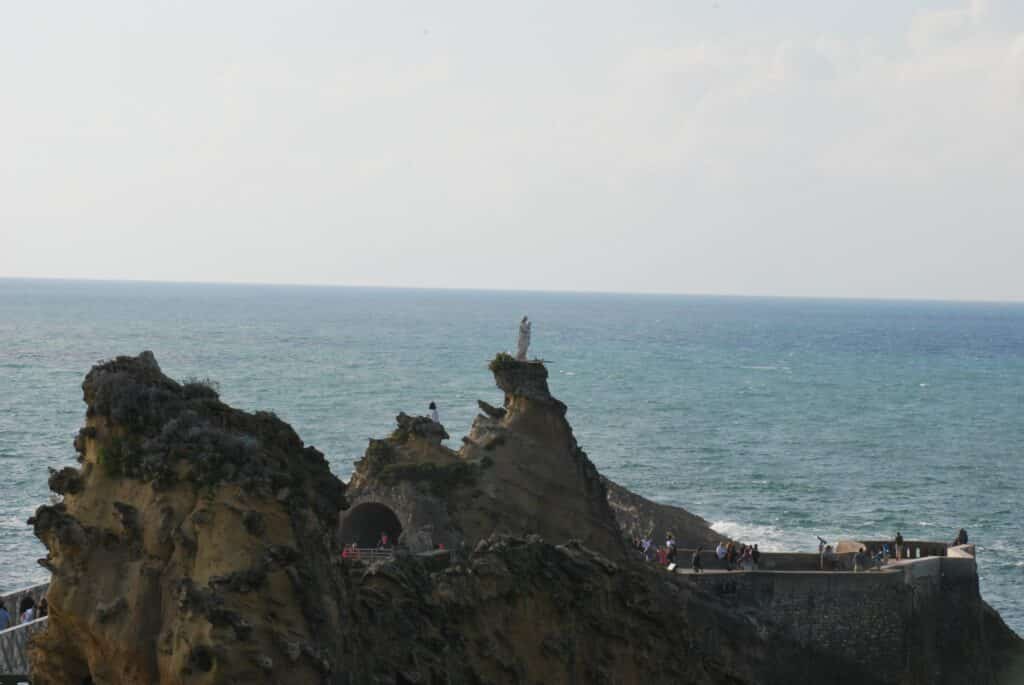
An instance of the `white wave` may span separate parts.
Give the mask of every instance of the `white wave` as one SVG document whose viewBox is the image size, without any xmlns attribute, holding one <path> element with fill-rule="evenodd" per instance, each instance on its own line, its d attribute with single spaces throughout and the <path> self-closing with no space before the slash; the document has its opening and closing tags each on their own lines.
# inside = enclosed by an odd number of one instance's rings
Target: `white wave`
<svg viewBox="0 0 1024 685">
<path fill-rule="evenodd" d="M 748 544 L 758 544 L 760 550 L 766 552 L 799 551 L 808 549 L 808 544 L 802 535 L 791 533 L 772 525 L 747 524 L 728 520 L 714 521 L 710 528 L 730 538 Z"/>
</svg>

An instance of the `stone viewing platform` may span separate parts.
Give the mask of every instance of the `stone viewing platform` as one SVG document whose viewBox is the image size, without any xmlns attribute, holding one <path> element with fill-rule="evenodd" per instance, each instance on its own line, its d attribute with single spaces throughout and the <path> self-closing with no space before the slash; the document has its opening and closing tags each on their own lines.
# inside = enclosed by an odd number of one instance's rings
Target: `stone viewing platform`
<svg viewBox="0 0 1024 685">
<path fill-rule="evenodd" d="M 915 658 L 914 644 L 928 638 L 921 629 L 919 616 L 925 615 L 939 633 L 955 634 L 961 620 L 957 608 L 978 596 L 978 578 L 973 545 L 950 548 L 945 556 L 930 556 L 890 562 L 879 569 L 857 572 L 850 570 L 822 571 L 815 569 L 729 571 L 715 569 L 697 575 L 689 569 L 675 571 L 711 592 L 727 605 L 755 607 L 773 617 L 791 638 L 809 647 L 834 651 L 862 662 L 894 665 Z M 987 619 L 995 622 L 999 617 L 986 606 Z M 956 653 L 963 648 L 954 642 L 944 648 Z M 912 667 L 927 670 L 928 664 L 923 661 Z M 783 559 L 792 555 L 776 555 Z"/>
</svg>

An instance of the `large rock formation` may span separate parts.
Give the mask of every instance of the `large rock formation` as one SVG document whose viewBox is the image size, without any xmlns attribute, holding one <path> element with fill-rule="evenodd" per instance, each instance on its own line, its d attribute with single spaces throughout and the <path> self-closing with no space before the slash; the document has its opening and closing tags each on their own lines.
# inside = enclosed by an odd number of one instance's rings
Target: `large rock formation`
<svg viewBox="0 0 1024 685">
<path fill-rule="evenodd" d="M 362 528 L 408 526 L 395 532 L 414 542 L 446 535 L 448 543 L 473 543 L 455 552 L 427 552 L 369 565 L 340 560 L 336 536 L 339 510 L 346 506 L 344 489 L 320 455 L 271 413 L 248 414 L 225 406 L 208 384 L 175 382 L 164 376 L 150 354 L 99 364 L 84 380 L 87 420 L 76 442 L 83 465 L 52 473 L 50 487 L 65 497 L 61 504 L 40 507 L 31 521 L 50 554 L 41 562 L 52 570 L 49 626 L 32 644 L 33 681 L 44 685 L 95 684 L 329 683 L 333 684 L 490 683 L 913 683 L 998 682 L 1022 653 L 1020 641 L 981 601 L 969 562 L 954 579 L 941 563 L 927 575 L 886 575 L 875 597 L 865 576 L 816 574 L 806 588 L 795 574 L 706 575 L 698 581 L 628 558 L 599 476 L 573 439 L 561 406 L 547 391 L 543 366 L 497 360 L 493 370 L 506 395 L 503 408 L 483 404 L 484 415 L 458 453 L 443 447 L 444 429 L 427 419 L 400 416 L 398 429 L 386 440 L 372 442 L 350 488 L 362 504 Z M 899 612 L 901 631 L 888 631 L 877 653 L 903 656 L 883 664 L 867 660 L 854 647 L 877 643 L 877 627 L 890 624 L 886 611 Z M 379 488 L 404 517 L 369 496 Z M 415 526 L 433 516 L 438 527 Z M 544 536 L 514 534 L 534 528 Z"/>
<path fill-rule="evenodd" d="M 389 526 L 384 506 L 394 514 L 390 532 L 401 531 L 401 540 L 413 550 L 425 550 L 439 544 L 450 549 L 474 543 L 492 534 L 536 534 L 555 544 L 577 539 L 589 548 L 616 560 L 626 554 L 622 534 L 607 500 L 607 491 L 594 465 L 579 446 L 565 417 L 567 407 L 549 394 L 545 365 L 538 362 L 520 362 L 501 354 L 490 365 L 498 386 L 506 393 L 500 409 L 481 401 L 481 411 L 458 452 L 442 445 L 443 429 L 425 417 L 398 416 L 398 428 L 387 440 L 373 440 L 357 465 L 347 493 L 353 507 L 342 520 L 341 537 L 344 542 L 372 540 Z"/>
<path fill-rule="evenodd" d="M 83 465 L 51 474 L 50 488 L 64 496 L 61 504 L 40 507 L 30 522 L 50 553 L 41 563 L 52 571 L 49 627 L 33 644 L 34 683 L 121 683 L 318 682 L 342 633 L 337 572 L 332 565 L 330 539 L 343 503 L 343 484 L 331 474 L 321 452 L 305 446 L 289 426 L 270 413 L 247 414 L 222 404 L 211 386 L 201 383 L 179 384 L 163 375 L 150 352 L 135 358 L 122 357 L 94 367 L 83 384 L 88 419 L 75 442 Z"/>
<path fill-rule="evenodd" d="M 624 534 L 629 538 L 649 536 L 660 545 L 668 533 L 672 533 L 681 548 L 712 547 L 719 541 L 729 541 L 729 538 L 713 530 L 708 521 L 679 507 L 657 503 L 638 495 L 602 476 L 602 480 L 607 490 L 609 503 Z"/>
</svg>

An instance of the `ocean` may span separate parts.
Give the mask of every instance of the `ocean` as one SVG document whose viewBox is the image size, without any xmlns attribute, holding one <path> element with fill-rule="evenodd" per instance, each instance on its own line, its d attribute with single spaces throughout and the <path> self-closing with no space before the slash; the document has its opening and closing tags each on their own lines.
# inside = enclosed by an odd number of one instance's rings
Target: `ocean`
<svg viewBox="0 0 1024 685">
<path fill-rule="evenodd" d="M 1024 304 L 803 299 L 20 280 L 0 280 L 0 593 L 43 580 L 47 574 L 35 561 L 46 553 L 25 522 L 38 505 L 49 501 L 46 470 L 76 463 L 71 439 L 84 420 L 80 381 L 95 361 L 151 349 L 168 376 L 214 378 L 226 403 L 249 410 L 271 409 L 326 455 L 336 475 L 346 480 L 370 438 L 389 434 L 397 412 L 424 413 L 435 400 L 455 447 L 470 427 L 479 398 L 498 404 L 502 397 L 486 367 L 495 352 L 514 349 L 518 322 L 525 313 L 534 321 L 531 355 L 548 360 L 551 392 L 566 403 L 578 441 L 604 475 L 652 499 L 684 507 L 712 521 L 716 530 L 770 550 L 815 550 L 818 534 L 830 540 L 853 537 L 951 540 L 962 526 L 977 545 L 982 594 L 1018 633 L 1024 633 L 1024 460 Z"/>
</svg>

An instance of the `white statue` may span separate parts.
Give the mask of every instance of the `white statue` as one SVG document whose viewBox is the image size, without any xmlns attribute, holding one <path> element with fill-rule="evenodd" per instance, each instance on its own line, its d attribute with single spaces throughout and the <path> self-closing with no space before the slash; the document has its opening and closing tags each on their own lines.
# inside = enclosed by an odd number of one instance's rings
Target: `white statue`
<svg viewBox="0 0 1024 685">
<path fill-rule="evenodd" d="M 523 316 L 519 328 L 519 333 L 516 356 L 516 360 L 521 361 L 526 361 L 527 350 L 530 343 L 531 335 L 531 327 L 532 325 L 527 316 Z"/>
</svg>

